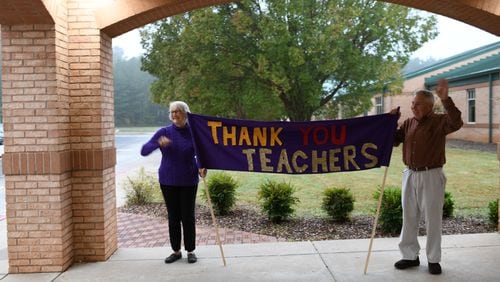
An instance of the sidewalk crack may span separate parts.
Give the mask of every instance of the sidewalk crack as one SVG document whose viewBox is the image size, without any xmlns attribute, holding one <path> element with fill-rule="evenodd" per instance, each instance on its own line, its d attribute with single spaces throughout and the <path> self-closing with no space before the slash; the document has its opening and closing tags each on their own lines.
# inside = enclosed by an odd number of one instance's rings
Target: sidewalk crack
<svg viewBox="0 0 500 282">
<path fill-rule="evenodd" d="M 319 251 L 317 247 L 314 243 L 313 241 L 310 241 L 314 248 L 316 252 L 319 256 L 323 263 L 325 267 L 328 271 L 333 280 L 333 281 L 337 281 L 337 278 L 336 280 L 335 276 L 332 271 L 329 267 L 321 253 Z"/>
</svg>

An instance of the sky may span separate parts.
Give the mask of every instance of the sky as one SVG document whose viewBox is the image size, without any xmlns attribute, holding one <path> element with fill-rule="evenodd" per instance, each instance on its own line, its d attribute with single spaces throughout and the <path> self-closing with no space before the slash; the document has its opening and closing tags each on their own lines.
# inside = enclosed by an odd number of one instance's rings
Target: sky
<svg viewBox="0 0 500 282">
<path fill-rule="evenodd" d="M 438 15 L 438 27 L 439 35 L 434 39 L 425 44 L 412 55 L 412 58 L 419 58 L 425 60 L 430 58 L 439 59 L 445 58 L 476 48 L 495 42 L 500 41 L 500 37 L 469 25 L 443 16 Z M 140 43 L 140 37 L 138 29 L 131 31 L 113 39 L 113 47 L 121 47 L 124 51 L 124 56 L 128 58 L 139 56 L 144 53 Z"/>
</svg>

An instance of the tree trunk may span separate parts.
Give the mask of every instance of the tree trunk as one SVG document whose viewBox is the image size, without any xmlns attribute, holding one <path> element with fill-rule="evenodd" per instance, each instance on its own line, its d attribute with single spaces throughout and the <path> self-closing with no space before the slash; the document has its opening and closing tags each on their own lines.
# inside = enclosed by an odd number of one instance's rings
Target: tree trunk
<svg viewBox="0 0 500 282">
<path fill-rule="evenodd" d="M 313 111 L 309 109 L 306 107 L 288 107 L 290 106 L 285 104 L 285 106 L 286 112 L 291 122 L 292 121 L 310 121 L 312 117 Z"/>
</svg>

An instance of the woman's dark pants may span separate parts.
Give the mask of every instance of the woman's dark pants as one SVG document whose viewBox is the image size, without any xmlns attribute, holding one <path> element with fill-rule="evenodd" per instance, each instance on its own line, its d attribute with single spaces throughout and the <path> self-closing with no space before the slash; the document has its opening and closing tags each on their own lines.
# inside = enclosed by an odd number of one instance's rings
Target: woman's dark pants
<svg viewBox="0 0 500 282">
<path fill-rule="evenodd" d="M 184 247 L 187 252 L 191 252 L 195 250 L 196 233 L 195 220 L 195 203 L 197 190 L 197 186 L 172 186 L 160 185 L 166 206 L 167 207 L 170 242 L 172 250 L 176 252 L 181 249 L 181 224 L 183 229 L 184 241 Z"/>
</svg>

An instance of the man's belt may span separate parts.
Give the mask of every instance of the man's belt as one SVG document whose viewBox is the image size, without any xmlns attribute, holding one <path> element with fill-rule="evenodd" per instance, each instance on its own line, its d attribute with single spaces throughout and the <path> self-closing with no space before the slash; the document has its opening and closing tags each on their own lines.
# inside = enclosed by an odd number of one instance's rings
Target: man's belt
<svg viewBox="0 0 500 282">
<path fill-rule="evenodd" d="M 440 168 L 443 166 L 441 165 L 435 165 L 437 166 L 432 166 L 418 167 L 414 167 L 408 166 L 408 170 L 409 169 L 413 171 L 426 171 L 431 169 Z"/>
</svg>

